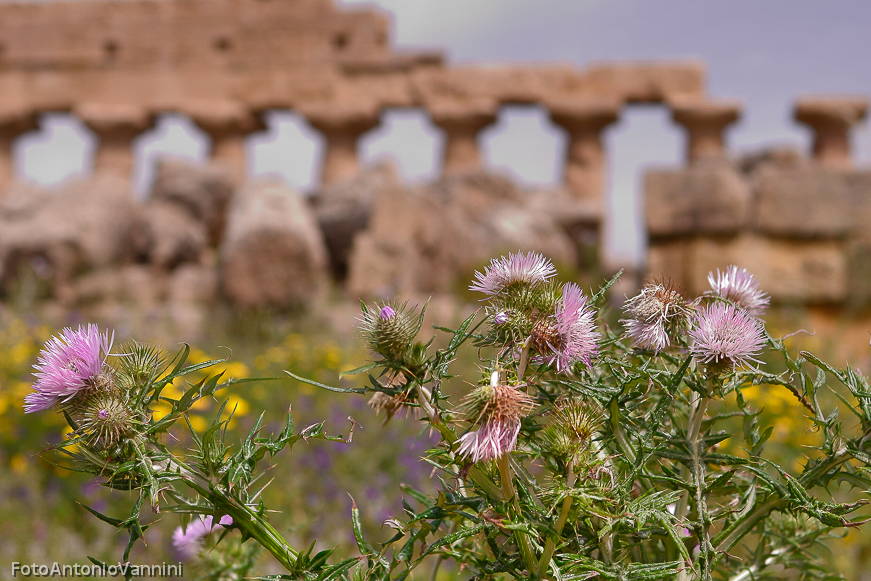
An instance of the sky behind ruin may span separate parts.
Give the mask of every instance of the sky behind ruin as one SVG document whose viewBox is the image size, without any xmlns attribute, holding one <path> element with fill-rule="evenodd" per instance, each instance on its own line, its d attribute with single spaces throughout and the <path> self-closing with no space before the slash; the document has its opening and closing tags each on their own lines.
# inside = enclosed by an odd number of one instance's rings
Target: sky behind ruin
<svg viewBox="0 0 871 581">
<path fill-rule="evenodd" d="M 871 1 L 847 0 L 826 3 L 809 0 L 732 0 L 725 2 L 630 0 L 415 0 L 340 1 L 350 8 L 376 4 L 394 15 L 393 42 L 399 48 L 425 48 L 445 50 L 448 63 L 568 62 L 581 66 L 601 60 L 699 59 L 707 64 L 709 93 L 715 98 L 740 98 L 746 106 L 742 119 L 727 132 L 727 143 L 733 152 L 757 151 L 771 145 L 785 145 L 809 152 L 810 133 L 790 120 L 795 97 L 806 94 L 857 94 L 871 97 Z M 682 164 L 684 136 L 661 107 L 634 106 L 624 111 L 621 121 L 605 132 L 610 158 L 611 215 L 607 228 L 607 254 L 614 263 L 639 263 L 643 254 L 639 185 L 642 167 Z M 529 185 L 551 185 L 561 177 L 566 137 L 548 122 L 545 111 L 535 107 L 505 107 L 497 124 L 482 134 L 485 162 L 491 168 L 509 172 Z M 268 133 L 251 137 L 249 171 L 255 175 L 277 173 L 304 190 L 316 182 L 316 167 L 324 145 L 320 137 L 290 112 L 273 112 Z M 406 179 L 419 180 L 436 176 L 442 138 L 420 111 L 387 111 L 382 126 L 363 138 L 363 161 L 394 157 Z M 17 146 L 19 168 L 42 183 L 54 183 L 86 167 L 96 144 L 94 138 L 69 117 L 48 117 L 42 133 L 25 136 Z M 184 118 L 165 116 L 155 131 L 136 142 L 138 156 L 143 163 L 165 152 L 203 160 L 208 154 L 208 140 Z M 854 132 L 854 159 L 861 165 L 871 164 L 871 130 L 867 121 Z M 139 163 L 136 179 L 140 190 L 147 189 L 149 164 Z"/>
</svg>

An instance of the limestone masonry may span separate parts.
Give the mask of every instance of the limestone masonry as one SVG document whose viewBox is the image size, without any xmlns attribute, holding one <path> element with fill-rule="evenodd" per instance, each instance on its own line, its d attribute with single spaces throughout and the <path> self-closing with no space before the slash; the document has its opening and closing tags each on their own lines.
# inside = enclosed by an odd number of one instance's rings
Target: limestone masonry
<svg viewBox="0 0 871 581">
<path fill-rule="evenodd" d="M 488 252 L 539 246 L 577 264 L 597 238 L 604 208 L 606 155 L 600 135 L 628 103 L 661 103 L 688 134 L 687 167 L 649 173 L 646 182 L 646 214 L 650 239 L 649 272 L 669 274 L 696 291 L 708 270 L 738 261 L 755 271 L 776 300 L 838 304 L 871 298 L 871 234 L 871 172 L 850 169 L 849 129 L 866 115 L 868 99 L 834 98 L 799 99 L 794 116 L 816 133 L 813 158 L 777 151 L 751 158 L 731 158 L 724 145 L 723 131 L 741 115 L 741 103 L 707 97 L 704 65 L 692 62 L 661 62 L 568 66 L 449 66 L 438 52 L 398 53 L 389 46 L 389 20 L 378 11 L 337 9 L 330 0 L 93 0 L 69 2 L 0 4 L 0 214 L 0 287 L 8 292 L 26 266 L 49 282 L 49 297 L 71 304 L 108 300 L 182 300 L 207 302 L 219 296 L 239 304 L 286 306 L 314 295 L 328 272 L 359 294 L 445 290 L 439 276 L 462 275 Z M 525 195 L 505 180 L 481 173 L 477 136 L 506 104 L 539 104 L 569 136 L 563 186 L 554 192 Z M 263 114 L 272 108 L 297 110 L 327 141 L 320 191 L 306 204 L 284 185 L 244 185 L 244 139 L 264 129 Z M 11 142 L 34 128 L 41 112 L 73 112 L 100 138 L 92 181 L 48 194 L 14 180 Z M 442 177 L 433 185 L 408 189 L 387 170 L 361 174 L 356 151 L 360 136 L 378 126 L 384 108 L 421 107 L 446 135 Z M 133 163 L 132 141 L 167 111 L 188 115 L 213 141 L 210 167 L 193 169 L 165 163 L 148 203 L 135 204 L 128 189 Z M 41 226 L 49 219 L 83 220 L 112 211 L 123 212 L 117 227 Z M 433 230 L 432 216 L 454 221 L 450 228 Z M 438 247 L 445 232 L 455 232 L 453 246 Z"/>
</svg>

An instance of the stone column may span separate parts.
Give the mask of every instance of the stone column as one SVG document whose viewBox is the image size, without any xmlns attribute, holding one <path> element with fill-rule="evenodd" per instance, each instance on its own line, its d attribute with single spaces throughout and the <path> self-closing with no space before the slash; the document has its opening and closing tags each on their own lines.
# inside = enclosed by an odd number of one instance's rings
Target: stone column
<svg viewBox="0 0 871 581">
<path fill-rule="evenodd" d="M 545 103 L 552 121 L 569 133 L 569 143 L 565 171 L 565 183 L 568 190 L 578 199 L 592 202 L 601 212 L 604 208 L 605 172 L 605 153 L 601 140 L 601 130 L 618 119 L 619 102 L 608 99 L 583 99 L 573 98 Z"/>
<path fill-rule="evenodd" d="M 735 101 L 710 101 L 699 99 L 691 99 L 671 102 L 673 120 L 684 127 L 687 132 L 687 162 L 693 162 L 703 159 L 724 158 L 726 151 L 723 136 L 725 128 L 739 119 L 742 111 L 742 103 Z"/>
<path fill-rule="evenodd" d="M 153 125 L 153 118 L 145 108 L 122 104 L 83 103 L 72 110 L 98 137 L 99 143 L 94 162 L 94 173 L 113 172 L 127 179 L 131 179 L 134 163 L 133 140 Z"/>
<path fill-rule="evenodd" d="M 23 107 L 19 108 L 0 108 L 0 194 L 15 179 L 15 173 L 12 146 L 15 139 L 21 135 L 38 127 L 36 112 L 30 111 Z"/>
<path fill-rule="evenodd" d="M 217 100 L 191 103 L 183 109 L 199 127 L 209 135 L 212 141 L 211 160 L 222 166 L 228 171 L 231 178 L 236 184 L 243 184 L 247 175 L 247 158 L 245 150 L 245 139 L 249 134 L 265 130 L 266 126 L 260 114 L 255 114 L 242 103 L 228 100 Z"/>
<path fill-rule="evenodd" d="M 361 135 L 378 126 L 380 121 L 378 108 L 374 106 L 342 104 L 319 103 L 300 107 L 299 111 L 313 127 L 323 134 L 327 141 L 322 169 L 321 184 L 324 185 L 352 177 L 358 173 L 360 166 L 357 151 L 357 142 Z"/>
<path fill-rule="evenodd" d="M 815 159 L 822 165 L 837 168 L 851 168 L 852 164 L 849 136 L 849 130 L 867 115 L 869 99 L 842 97 L 820 97 L 818 98 L 800 98 L 796 103 L 794 116 L 797 121 L 810 127 L 815 134 L 813 149 Z"/>
<path fill-rule="evenodd" d="M 433 103 L 427 106 L 434 124 L 444 130 L 446 137 L 444 153 L 443 174 L 452 175 L 481 169 L 481 157 L 477 141 L 478 133 L 496 120 L 497 104 L 495 100 L 489 100 L 447 102 Z"/>
</svg>

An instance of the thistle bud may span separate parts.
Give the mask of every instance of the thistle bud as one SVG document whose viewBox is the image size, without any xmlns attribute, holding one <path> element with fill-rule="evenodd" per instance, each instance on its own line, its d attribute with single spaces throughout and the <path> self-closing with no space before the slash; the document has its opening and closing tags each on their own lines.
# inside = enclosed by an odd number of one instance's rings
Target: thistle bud
<svg viewBox="0 0 871 581">
<path fill-rule="evenodd" d="M 406 303 L 400 306 L 383 305 L 379 307 L 371 308 L 364 307 L 361 319 L 361 329 L 371 350 L 388 359 L 401 357 L 408 349 L 421 327 L 423 316 L 417 314 L 413 309 L 407 310 Z"/>
<path fill-rule="evenodd" d="M 479 386 L 466 397 L 465 410 L 467 420 L 480 426 L 478 430 L 468 432 L 460 438 L 459 455 L 468 457 L 474 462 L 496 459 L 513 450 L 516 446 L 522 418 L 529 414 L 534 405 L 533 399 L 515 386 L 498 384 L 498 373 L 494 373 L 489 385 Z"/>
<path fill-rule="evenodd" d="M 560 402 L 548 415 L 548 421 L 543 431 L 543 444 L 552 454 L 568 462 L 578 464 L 589 447 L 601 423 L 598 414 L 592 409 L 581 402 L 573 400 Z"/>
<path fill-rule="evenodd" d="M 88 401 L 83 404 L 79 424 L 78 434 L 82 436 L 90 445 L 97 446 L 112 447 L 132 432 L 133 414 L 124 399 L 115 393 L 99 393 L 92 396 Z"/>
</svg>

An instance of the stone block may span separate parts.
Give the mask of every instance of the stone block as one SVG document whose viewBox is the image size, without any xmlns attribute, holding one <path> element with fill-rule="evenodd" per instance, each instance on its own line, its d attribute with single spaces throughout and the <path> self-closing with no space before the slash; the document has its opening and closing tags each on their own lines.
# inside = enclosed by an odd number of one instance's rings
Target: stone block
<svg viewBox="0 0 871 581">
<path fill-rule="evenodd" d="M 751 195 L 748 183 L 735 169 L 726 163 L 714 162 L 697 163 L 684 170 L 651 171 L 645 175 L 645 210 L 648 232 L 651 238 L 695 234 L 730 234 L 738 232 L 745 224 Z"/>
<path fill-rule="evenodd" d="M 446 177 L 431 185 L 415 188 L 397 187 L 383 190 L 378 194 L 368 229 L 356 238 L 349 262 L 348 291 L 354 296 L 374 296 L 387 297 L 397 294 L 444 292 L 456 289 L 459 279 L 470 275 L 500 253 L 536 250 L 563 264 L 575 264 L 576 256 L 572 241 L 558 224 L 555 211 L 538 207 L 508 180 L 479 172 Z"/>
<path fill-rule="evenodd" d="M 648 245 L 646 270 L 647 280 L 658 279 L 672 280 L 684 286 L 688 276 L 688 262 L 690 242 L 686 240 L 666 240 L 662 241 L 653 241 Z"/>
<path fill-rule="evenodd" d="M 142 251 L 149 263 L 165 270 L 170 270 L 181 264 L 197 262 L 207 247 L 208 241 L 208 233 L 204 224 L 194 218 L 181 206 L 163 201 L 154 201 L 146 205 L 144 209 L 143 247 Z"/>
<path fill-rule="evenodd" d="M 826 304 L 841 303 L 847 298 L 848 278 L 848 268 L 845 244 L 840 240 L 794 240 L 778 238 L 768 238 L 751 234 L 745 234 L 737 237 L 719 238 L 699 238 L 691 243 L 688 259 L 689 268 L 685 282 L 688 292 L 696 295 L 708 289 L 707 275 L 718 268 L 722 270 L 732 264 L 746 268 L 759 278 L 761 287 L 777 302 L 788 302 Z"/>
<path fill-rule="evenodd" d="M 221 290 L 226 298 L 239 306 L 288 308 L 300 305 L 311 299 L 321 289 L 326 275 L 327 255 L 323 240 L 315 218 L 308 206 L 298 193 L 283 184 L 271 182 L 258 182 L 247 185 L 235 198 L 229 209 L 227 227 L 220 251 L 219 277 Z"/>
<path fill-rule="evenodd" d="M 188 212 L 190 216 L 203 224 L 207 230 L 209 242 L 215 246 L 220 239 L 225 225 L 227 208 L 235 189 L 232 178 L 220 168 L 212 166 L 197 166 L 184 161 L 172 159 L 164 159 L 158 163 L 156 177 L 150 200 L 176 205 Z"/>
<path fill-rule="evenodd" d="M 770 235 L 795 238 L 816 238 L 839 237 L 846 235 L 850 231 L 852 208 L 846 172 L 815 167 L 795 170 L 781 170 L 767 168 L 757 173 L 756 199 L 753 206 L 754 226 L 759 232 Z"/>
</svg>

